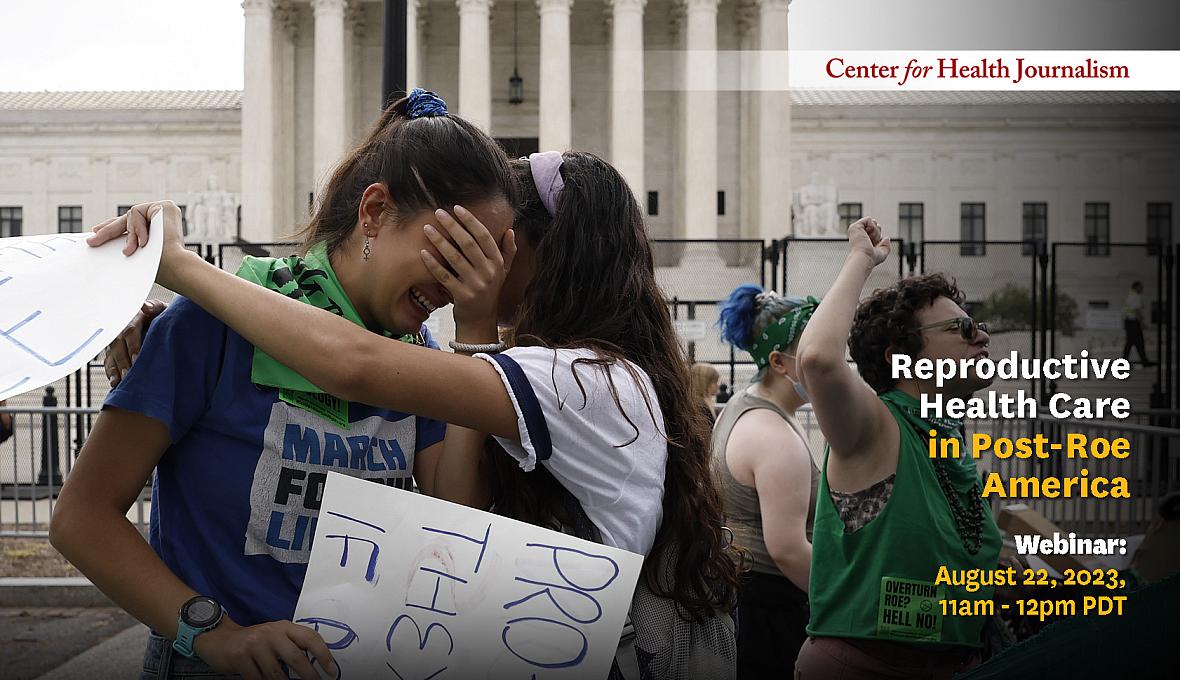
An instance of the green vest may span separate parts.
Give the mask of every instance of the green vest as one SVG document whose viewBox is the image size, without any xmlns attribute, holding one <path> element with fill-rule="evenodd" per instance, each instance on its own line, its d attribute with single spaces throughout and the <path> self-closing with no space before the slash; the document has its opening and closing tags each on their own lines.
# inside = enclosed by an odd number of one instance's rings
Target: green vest
<svg viewBox="0 0 1180 680">
<path fill-rule="evenodd" d="M 1002 541 L 990 511 L 985 512 L 980 550 L 971 556 L 964 547 L 951 511 L 928 454 L 925 433 L 918 433 L 892 403 L 884 402 L 900 428 L 900 442 L 897 469 L 891 496 L 881 513 L 855 533 L 847 533 L 832 501 L 827 480 L 827 452 L 820 482 L 813 532 L 813 553 L 809 594 L 811 613 L 807 633 L 822 637 L 866 638 L 946 645 L 980 646 L 984 617 L 963 617 L 942 613 L 940 600 L 991 600 L 994 588 L 986 587 L 969 594 L 964 587 L 933 585 L 940 566 L 950 569 L 995 569 Z M 974 461 L 968 457 L 956 463 L 974 467 Z"/>
</svg>

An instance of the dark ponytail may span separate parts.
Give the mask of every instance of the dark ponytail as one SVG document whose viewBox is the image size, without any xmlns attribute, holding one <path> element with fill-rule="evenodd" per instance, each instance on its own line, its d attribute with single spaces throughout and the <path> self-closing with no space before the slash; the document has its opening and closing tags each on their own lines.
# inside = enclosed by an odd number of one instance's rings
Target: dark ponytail
<svg viewBox="0 0 1180 680">
<path fill-rule="evenodd" d="M 337 166 L 319 196 L 314 216 L 299 235 L 305 249 L 318 242 L 326 242 L 330 253 L 342 244 L 354 229 L 363 192 L 370 184 L 383 183 L 390 191 L 396 220 L 420 210 L 472 204 L 502 196 L 515 208 L 516 191 L 505 153 L 491 138 L 466 120 L 444 113 L 410 118 L 411 97 L 404 97 L 386 108 L 364 141 L 350 151 Z"/>
</svg>

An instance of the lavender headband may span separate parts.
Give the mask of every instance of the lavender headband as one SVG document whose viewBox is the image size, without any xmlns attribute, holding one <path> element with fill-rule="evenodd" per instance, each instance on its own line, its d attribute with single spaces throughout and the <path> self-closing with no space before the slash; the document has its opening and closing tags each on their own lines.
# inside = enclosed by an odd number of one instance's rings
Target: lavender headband
<svg viewBox="0 0 1180 680">
<path fill-rule="evenodd" d="M 549 151 L 541 153 L 534 153 L 528 156 L 532 176 L 542 203 L 551 217 L 556 217 L 556 211 L 557 199 L 564 187 L 564 182 L 559 170 L 562 163 L 562 153 L 557 151 Z"/>
</svg>

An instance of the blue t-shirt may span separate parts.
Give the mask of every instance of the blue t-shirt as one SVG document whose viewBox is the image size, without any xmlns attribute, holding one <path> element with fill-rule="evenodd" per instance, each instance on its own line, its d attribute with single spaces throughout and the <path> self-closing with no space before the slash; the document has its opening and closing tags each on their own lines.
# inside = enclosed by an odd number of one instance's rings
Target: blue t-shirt
<svg viewBox="0 0 1180 680">
<path fill-rule="evenodd" d="M 279 399 L 278 389 L 255 386 L 250 379 L 254 346 L 191 301 L 178 297 L 151 325 L 135 365 L 104 404 L 145 415 L 166 424 L 173 442 L 159 461 L 153 481 L 150 544 L 171 571 L 194 590 L 217 599 L 236 622 L 244 626 L 291 618 L 304 580 L 327 472 L 334 471 L 406 489 L 410 489 L 415 452 L 443 440 L 445 423 L 355 403 L 350 404 L 347 430 Z M 421 329 L 428 346 L 438 349 L 425 327 Z"/>
</svg>

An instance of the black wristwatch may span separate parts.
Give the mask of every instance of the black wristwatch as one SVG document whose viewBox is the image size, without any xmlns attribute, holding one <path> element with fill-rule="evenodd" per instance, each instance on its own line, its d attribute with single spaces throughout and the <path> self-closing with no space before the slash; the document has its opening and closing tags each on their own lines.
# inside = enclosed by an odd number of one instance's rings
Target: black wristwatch
<svg viewBox="0 0 1180 680">
<path fill-rule="evenodd" d="M 224 610 L 218 602 L 209 596 L 196 596 L 187 601 L 180 610 L 177 636 L 172 646 L 176 651 L 189 658 L 196 658 L 194 643 L 197 636 L 214 628 L 219 624 L 224 615 Z"/>
</svg>

